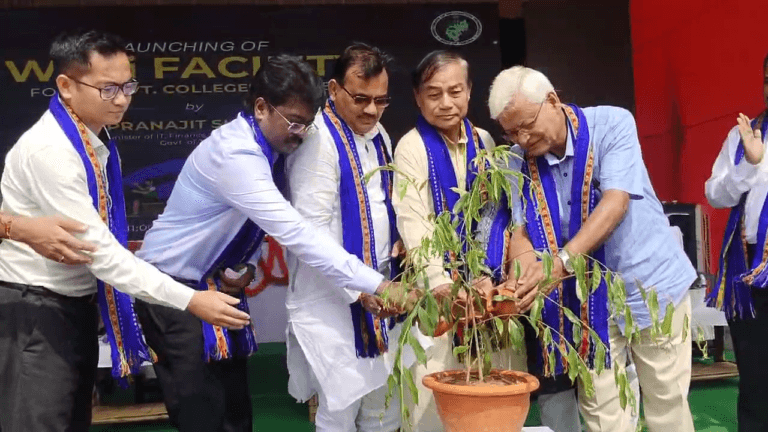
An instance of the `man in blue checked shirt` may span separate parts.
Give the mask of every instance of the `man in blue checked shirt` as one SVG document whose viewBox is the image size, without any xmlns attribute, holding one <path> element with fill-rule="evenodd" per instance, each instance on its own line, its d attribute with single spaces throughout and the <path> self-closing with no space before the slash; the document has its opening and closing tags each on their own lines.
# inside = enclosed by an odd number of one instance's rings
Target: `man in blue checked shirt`
<svg viewBox="0 0 768 432">
<path fill-rule="evenodd" d="M 604 285 L 588 298 L 588 312 L 582 314 L 577 305 L 574 309 L 610 348 L 613 364 L 626 365 L 626 352 L 631 351 L 642 391 L 645 416 L 649 431 L 694 431 L 687 398 L 691 371 L 690 333 L 684 326 L 691 309 L 687 291 L 696 278 L 695 271 L 673 234 L 650 182 L 643 160 L 633 116 L 624 109 L 607 106 L 583 108 L 562 103 L 545 75 L 532 69 L 517 66 L 500 72 L 492 84 L 489 100 L 490 116 L 499 122 L 508 141 L 518 145 L 525 155 L 520 168 L 527 177 L 523 200 L 527 201 L 525 225 L 514 232 L 511 256 L 521 256 L 522 272 L 513 285 L 524 311 L 530 308 L 538 293 L 537 285 L 544 277 L 542 263 L 529 250 L 549 251 L 555 258 L 552 273 L 553 278 L 566 278 L 573 274 L 572 257 L 580 254 L 589 255 L 620 275 L 626 283 L 627 305 L 640 332 L 640 338 L 627 339 L 624 317 L 610 316 Z M 621 409 L 613 371 L 609 369 L 598 375 L 592 372 L 596 394 L 589 399 L 579 386 L 580 409 L 589 431 L 633 431 L 629 412 Z M 651 318 L 639 286 L 656 289 L 661 315 L 671 303 L 674 308 L 672 334 L 652 339 L 650 334 Z M 567 281 L 562 288 L 546 294 L 551 298 L 561 295 L 567 304 L 570 299 Z M 555 311 L 548 312 L 553 302 L 545 302 L 543 320 L 557 320 Z M 597 344 L 588 333 L 580 342 L 582 348 Z M 587 349 L 581 354 L 592 362 L 595 354 Z"/>
</svg>

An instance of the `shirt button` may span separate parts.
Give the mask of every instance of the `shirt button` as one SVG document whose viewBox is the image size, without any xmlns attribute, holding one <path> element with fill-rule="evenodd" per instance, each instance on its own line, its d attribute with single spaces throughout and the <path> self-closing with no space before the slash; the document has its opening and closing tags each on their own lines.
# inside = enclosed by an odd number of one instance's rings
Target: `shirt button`
<svg viewBox="0 0 768 432">
<path fill-rule="evenodd" d="M 563 176 L 566 177 L 568 176 L 568 173 L 567 172 L 563 172 Z"/>
<path fill-rule="evenodd" d="M 573 201 L 569 200 L 567 201 L 567 205 L 571 206 L 572 202 Z"/>
</svg>

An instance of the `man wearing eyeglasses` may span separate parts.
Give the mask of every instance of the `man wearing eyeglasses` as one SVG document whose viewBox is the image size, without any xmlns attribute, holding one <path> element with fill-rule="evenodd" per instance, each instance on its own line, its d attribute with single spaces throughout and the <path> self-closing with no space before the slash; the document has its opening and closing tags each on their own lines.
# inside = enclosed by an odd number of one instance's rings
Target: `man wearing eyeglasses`
<svg viewBox="0 0 768 432">
<path fill-rule="evenodd" d="M 235 119 L 216 130 L 193 150 L 182 169 L 164 211 L 146 234 L 143 245 L 137 254 L 176 279 L 199 290 L 220 290 L 241 298 L 240 309 L 248 309 L 244 289 L 254 277 L 253 259 L 257 258 L 264 235 L 270 235 L 303 262 L 313 267 L 331 284 L 372 296 L 375 308 L 384 305 L 376 295 L 389 286 L 385 278 L 339 246 L 328 234 L 314 228 L 286 201 L 276 185 L 283 183 L 282 159 L 299 148 L 313 129 L 312 121 L 324 98 L 322 82 L 309 65 L 299 57 L 281 55 L 270 58 L 252 78 L 242 112 Z M 251 325 L 240 331 L 231 331 L 207 325 L 194 317 L 169 308 L 138 301 L 136 308 L 149 344 L 159 356 L 155 366 L 171 421 L 182 431 L 252 431 L 252 405 L 248 388 L 247 357 L 256 350 L 255 334 Z"/>
<path fill-rule="evenodd" d="M 392 205 L 392 172 L 386 170 L 377 172 L 366 182 L 365 176 L 391 161 L 391 144 L 389 136 L 379 121 L 390 100 L 388 93 L 390 57 L 377 48 L 362 44 L 355 44 L 345 49 L 337 61 L 329 87 L 330 97 L 313 122 L 317 130 L 288 160 L 288 176 L 292 202 L 296 209 L 320 231 L 328 233 L 334 242 L 359 257 L 369 266 L 391 279 L 397 272 L 397 257 L 391 254 L 398 238 Z M 393 352 L 388 350 L 387 341 L 396 341 L 402 328 L 389 319 L 380 319 L 377 315 L 386 311 L 375 297 L 350 290 L 324 277 L 309 265 L 299 262 L 294 254 L 289 253 L 290 288 L 286 302 L 289 314 L 288 361 L 290 375 L 289 391 L 298 401 L 305 401 L 317 393 L 320 401 L 314 423 L 318 432 L 374 431 L 391 432 L 400 428 L 399 400 L 393 399 L 389 408 L 385 410 L 386 380 L 391 370 Z M 404 359 L 412 363 L 414 354 L 408 352 Z"/>
<path fill-rule="evenodd" d="M 525 155 L 521 168 L 527 179 L 523 191 L 526 208 L 525 226 L 513 232 L 510 255 L 519 257 L 522 267 L 520 278 L 510 281 L 522 311 L 527 311 L 540 294 L 548 296 L 544 308 L 561 299 L 594 333 L 579 335 L 580 354 L 589 364 L 597 361 L 594 353 L 598 343 L 609 347 L 611 361 L 600 375 L 592 371 L 594 395 L 587 396 L 585 386 L 577 386 L 581 413 L 589 431 L 634 431 L 629 410 L 622 409 L 613 368 L 623 369 L 630 351 L 635 364 L 643 399 L 645 419 L 649 431 L 693 431 L 693 421 L 687 399 L 691 370 L 690 321 L 691 306 L 688 290 L 698 276 L 675 236 L 651 185 L 643 160 L 632 113 L 620 108 L 607 106 L 582 108 L 561 102 L 548 78 L 534 69 L 516 66 L 500 72 L 490 89 L 489 106 L 491 115 L 504 130 L 506 139 L 520 147 Z M 583 306 L 576 300 L 573 257 L 577 255 L 588 255 L 622 278 L 626 287 L 626 299 L 618 311 L 610 310 L 604 280 L 587 297 Z M 659 320 L 671 309 L 671 335 L 655 334 L 644 288 L 656 290 Z M 545 279 L 542 262 L 530 250 L 548 252 L 555 257 L 550 277 L 564 281 L 551 292 L 539 292 L 539 282 Z M 555 309 L 551 314 L 545 311 L 542 320 L 550 327 L 570 326 Z M 555 353 L 555 374 L 565 374 L 559 353 Z M 630 332 L 627 311 L 631 311 L 636 329 Z M 567 329 L 564 334 L 570 344 L 577 342 Z"/>
<path fill-rule="evenodd" d="M 471 162 L 481 149 L 492 149 L 495 143 L 487 131 L 472 126 L 467 117 L 472 84 L 468 62 L 457 53 L 448 51 L 433 51 L 423 58 L 412 74 L 412 83 L 417 105 L 420 111 L 416 126 L 397 143 L 394 161 L 400 173 L 395 175 L 396 190 L 400 190 L 400 183 L 409 182 L 402 200 L 397 193 L 394 199 L 398 227 L 407 251 L 419 246 L 424 238 L 430 238 L 434 228 L 429 218 L 445 211 L 452 212 L 459 195 L 453 188 L 468 190 L 474 177 Z M 434 339 L 434 345 L 427 351 L 428 361 L 427 366 L 417 365 L 413 367 L 414 379 L 420 390 L 419 404 L 411 409 L 414 432 L 443 431 L 431 391 L 422 386 L 421 380 L 427 374 L 442 370 L 462 367 L 453 356 L 453 331 Z M 431 257 L 427 270 L 429 285 L 435 296 L 449 295 L 452 279 L 442 255 Z"/>
<path fill-rule="evenodd" d="M 58 72 L 56 79 L 58 93 L 50 101 L 49 108 L 36 124 L 26 131 L 8 153 L 1 182 L 4 238 L 0 248 L 0 428 L 5 431 L 87 431 L 90 424 L 92 394 L 98 357 L 96 301 L 99 305 L 112 348 L 114 376 L 123 379 L 150 358 L 127 294 L 180 311 L 186 310 L 206 321 L 237 329 L 249 324 L 249 315 L 233 307 L 239 300 L 218 292 L 195 292 L 132 255 L 126 248 L 127 227 L 118 154 L 104 127 L 120 121 L 137 89 L 123 41 L 113 35 L 92 31 L 60 35 L 49 50 Z M 88 228 L 76 237 L 95 246 L 94 251 L 84 252 L 89 259 L 79 265 L 65 265 L 74 259 L 59 248 L 59 258 L 49 249 L 34 242 L 28 245 L 17 241 L 15 220 L 45 216 L 81 221 Z M 49 261 L 35 251 L 55 259 Z"/>
</svg>

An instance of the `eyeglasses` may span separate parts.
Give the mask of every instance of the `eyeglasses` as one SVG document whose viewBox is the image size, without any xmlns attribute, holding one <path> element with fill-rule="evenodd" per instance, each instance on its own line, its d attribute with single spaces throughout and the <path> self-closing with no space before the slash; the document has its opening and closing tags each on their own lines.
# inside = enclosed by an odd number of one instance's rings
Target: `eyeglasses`
<svg viewBox="0 0 768 432">
<path fill-rule="evenodd" d="M 317 129 L 314 123 L 305 124 L 292 122 L 290 121 L 283 115 L 273 106 L 270 104 L 268 105 L 284 120 L 288 123 L 288 132 L 292 134 L 299 135 L 308 135 L 314 133 Z"/>
<path fill-rule="evenodd" d="M 356 105 L 363 107 L 369 106 L 372 102 L 378 107 L 387 107 L 391 101 L 391 97 L 386 96 L 380 97 L 374 97 L 363 95 L 358 94 L 354 95 L 349 92 L 344 86 L 339 84 L 339 85 L 353 100 Z"/>
<path fill-rule="evenodd" d="M 527 125 L 519 127 L 515 130 L 505 132 L 502 136 L 507 142 L 518 144 L 521 136 L 524 135 L 529 138 L 532 131 L 535 126 L 535 124 L 542 109 L 544 102 L 542 102 L 534 118 Z"/>
<path fill-rule="evenodd" d="M 103 87 L 99 87 L 83 82 L 71 77 L 68 77 L 77 83 L 99 90 L 102 100 L 112 100 L 118 95 L 118 91 L 122 91 L 125 96 L 131 96 L 137 92 L 139 83 L 136 79 L 132 79 L 122 84 L 111 84 Z"/>
</svg>

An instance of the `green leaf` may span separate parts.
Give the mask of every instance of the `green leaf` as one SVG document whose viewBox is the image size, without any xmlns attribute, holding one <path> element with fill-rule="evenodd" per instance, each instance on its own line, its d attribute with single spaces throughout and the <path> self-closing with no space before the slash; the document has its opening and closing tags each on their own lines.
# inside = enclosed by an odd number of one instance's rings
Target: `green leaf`
<svg viewBox="0 0 768 432">
<path fill-rule="evenodd" d="M 434 334 L 435 329 L 436 325 L 436 315 L 432 315 L 428 314 L 426 310 L 419 306 L 417 306 L 418 312 L 417 311 L 420 324 L 420 330 L 423 334 L 430 335 Z"/>
<path fill-rule="evenodd" d="M 596 374 L 602 373 L 605 367 L 606 348 L 601 342 L 597 342 L 595 351 L 594 366 Z"/>
<path fill-rule="evenodd" d="M 542 295 L 538 295 L 534 301 L 533 300 L 532 306 L 530 312 L 530 319 L 535 323 L 541 321 L 541 313 L 543 306 L 544 301 Z"/>
<path fill-rule="evenodd" d="M 458 356 L 467 352 L 468 348 L 466 345 L 461 345 L 453 348 L 453 353 L 454 357 L 458 357 Z"/>
<path fill-rule="evenodd" d="M 515 319 L 511 319 L 508 321 L 510 341 L 513 347 L 522 347 L 524 343 L 524 327 Z"/>
<path fill-rule="evenodd" d="M 627 339 L 627 344 L 631 343 L 632 338 L 634 334 L 634 322 L 632 313 L 630 307 L 627 305 L 625 305 L 625 312 L 624 316 L 625 320 L 625 332 Z"/>
<path fill-rule="evenodd" d="M 397 185 L 399 199 L 402 201 L 407 191 L 408 186 L 408 182 L 404 181 L 400 181 Z"/>
<path fill-rule="evenodd" d="M 491 352 L 487 351 L 484 353 L 483 360 L 483 372 L 485 376 L 489 376 L 492 366 L 492 359 Z"/>
<path fill-rule="evenodd" d="M 424 348 L 420 345 L 417 339 L 409 332 L 403 331 L 408 334 L 408 342 L 412 348 L 417 359 L 420 364 L 425 365 L 427 360 Z M 434 332 L 434 326 L 433 329 Z"/>
<path fill-rule="evenodd" d="M 646 289 L 642 286 L 642 283 L 638 280 L 636 280 L 636 285 L 640 292 L 643 299 L 643 301 L 647 302 L 647 293 Z"/>
<path fill-rule="evenodd" d="M 519 279 L 522 271 L 521 266 L 519 259 L 515 259 L 514 262 L 514 276 L 515 280 Z"/>
<path fill-rule="evenodd" d="M 581 320 L 567 307 L 563 307 L 562 310 L 564 314 L 568 319 L 570 321 L 573 323 L 581 325 Z"/>
<path fill-rule="evenodd" d="M 571 382 L 574 382 L 578 374 L 580 360 L 577 353 L 574 349 L 569 347 L 567 359 L 568 359 L 568 375 Z"/>
<path fill-rule="evenodd" d="M 592 285 L 591 288 L 591 292 L 593 293 L 598 289 L 600 284 L 602 280 L 602 273 L 600 269 L 599 265 L 595 264 L 593 267 L 591 278 Z"/>
<path fill-rule="evenodd" d="M 674 310 L 674 306 L 671 302 L 667 304 L 666 311 L 662 325 L 662 331 L 663 335 L 667 336 L 671 336 L 672 329 L 672 325 Z"/>
<path fill-rule="evenodd" d="M 545 375 L 552 375 L 556 369 L 555 367 L 556 361 L 555 350 L 551 350 L 548 355 L 550 368 L 549 369 L 549 374 L 545 373 Z"/>
<path fill-rule="evenodd" d="M 542 338 L 544 344 L 548 347 L 552 345 L 552 338 L 551 329 L 547 326 L 544 330 Z"/>
<path fill-rule="evenodd" d="M 687 340 L 688 336 L 689 328 L 690 324 L 689 321 L 689 317 L 687 313 L 684 317 L 683 329 L 683 333 L 682 335 L 683 341 Z"/>
<path fill-rule="evenodd" d="M 403 378 L 407 384 L 412 399 L 414 404 L 417 405 L 418 403 L 418 390 L 415 384 L 410 368 L 403 368 Z"/>
<path fill-rule="evenodd" d="M 504 325 L 502 321 L 499 317 L 494 317 L 493 321 L 495 325 L 499 337 L 502 337 L 504 333 Z"/>
<path fill-rule="evenodd" d="M 553 266 L 553 262 L 551 254 L 545 253 L 543 254 L 542 255 L 542 261 L 543 271 L 546 278 L 550 278 L 552 273 Z"/>
</svg>

